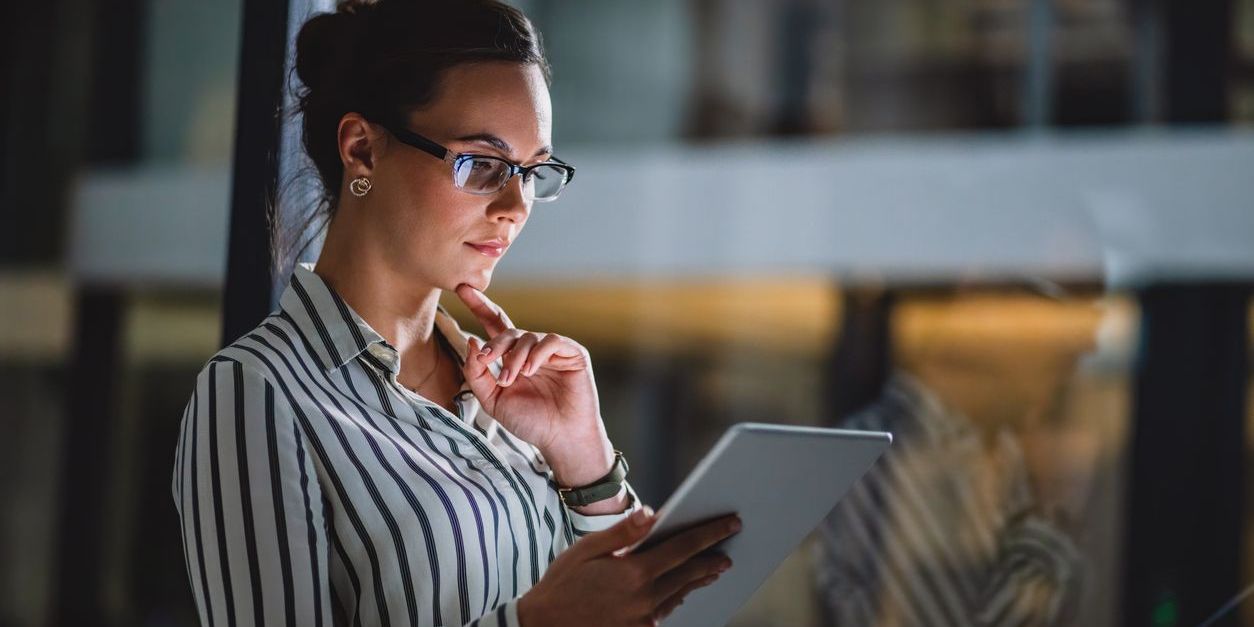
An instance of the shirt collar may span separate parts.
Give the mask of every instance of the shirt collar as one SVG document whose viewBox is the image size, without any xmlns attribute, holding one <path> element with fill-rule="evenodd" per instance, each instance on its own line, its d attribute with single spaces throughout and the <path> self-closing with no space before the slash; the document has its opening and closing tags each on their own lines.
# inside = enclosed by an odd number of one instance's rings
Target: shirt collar
<svg viewBox="0 0 1254 627">
<path fill-rule="evenodd" d="M 394 373 L 399 372 L 400 359 L 396 349 L 352 309 L 313 269 L 314 262 L 299 262 L 294 266 L 290 281 L 280 298 L 280 307 L 294 322 L 305 338 L 324 371 L 336 370 L 366 351 L 384 367 Z M 468 348 L 468 336 L 442 305 L 437 304 L 435 323 L 438 331 L 453 349 L 461 366 L 464 362 Z"/>
</svg>

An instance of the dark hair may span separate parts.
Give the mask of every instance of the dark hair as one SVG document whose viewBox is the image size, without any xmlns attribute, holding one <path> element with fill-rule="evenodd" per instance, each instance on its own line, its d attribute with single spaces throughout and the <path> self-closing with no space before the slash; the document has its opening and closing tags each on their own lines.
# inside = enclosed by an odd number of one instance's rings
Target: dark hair
<svg viewBox="0 0 1254 627">
<path fill-rule="evenodd" d="M 543 51 L 540 34 L 520 10 L 495 0 L 341 0 L 334 12 L 317 14 L 303 24 L 296 38 L 294 70 L 302 84 L 295 92 L 297 102 L 294 113 L 302 116 L 301 126 L 303 147 L 320 181 L 313 206 L 295 228 L 284 230 L 276 216 L 272 216 L 272 250 L 276 273 L 284 270 L 302 254 L 312 238 L 295 250 L 300 239 L 321 215 L 327 224 L 336 212 L 343 172 L 338 149 L 337 128 L 344 114 L 355 111 L 371 121 L 391 122 L 404 119 L 405 113 L 425 106 L 436 98 L 440 80 L 447 69 L 462 64 L 486 61 L 508 61 L 539 66 L 547 83 L 552 75 Z"/>
</svg>

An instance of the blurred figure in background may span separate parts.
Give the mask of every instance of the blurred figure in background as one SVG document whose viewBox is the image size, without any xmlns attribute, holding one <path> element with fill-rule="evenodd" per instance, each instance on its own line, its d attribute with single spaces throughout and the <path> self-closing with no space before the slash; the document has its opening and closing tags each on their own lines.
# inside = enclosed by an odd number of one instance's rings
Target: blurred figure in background
<svg viewBox="0 0 1254 627">
<path fill-rule="evenodd" d="M 892 365 L 879 397 L 838 424 L 843 428 L 892 431 L 895 442 L 886 455 L 823 521 L 813 553 L 818 596 L 826 624 L 897 626 L 1074 625 L 1087 567 L 1076 542 L 1077 521 L 1087 492 L 1086 471 L 1059 482 L 1056 463 L 1045 451 L 1057 429 L 1050 423 L 1078 358 L 1092 350 L 1096 318 L 1080 307 L 1080 323 L 1057 308 L 1075 306 L 1043 295 L 984 298 L 968 295 L 961 288 L 939 297 L 931 294 L 895 303 L 891 329 Z M 1036 326 L 1040 334 L 1028 339 L 1005 332 L 1007 318 Z"/>
</svg>

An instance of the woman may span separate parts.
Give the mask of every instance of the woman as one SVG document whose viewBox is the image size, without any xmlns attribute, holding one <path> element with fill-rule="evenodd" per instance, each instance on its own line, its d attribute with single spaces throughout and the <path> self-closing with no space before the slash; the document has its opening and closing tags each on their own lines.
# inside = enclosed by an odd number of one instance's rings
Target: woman
<svg viewBox="0 0 1254 627">
<path fill-rule="evenodd" d="M 303 25 L 296 44 L 305 148 L 326 190 L 329 225 L 317 265 L 298 264 L 275 312 L 204 365 L 184 414 L 172 487 L 180 515 L 187 566 L 202 623 L 216 625 L 652 625 L 731 563 L 708 549 L 738 529 L 734 516 L 712 521 L 642 552 L 622 553 L 647 533 L 654 517 L 623 478 L 625 464 L 605 434 L 588 352 L 569 337 L 516 329 L 506 314 L 483 295 L 495 266 L 521 230 L 535 200 L 553 200 L 574 172 L 553 155 L 547 66 L 538 35 L 521 12 L 492 0 L 385 1 L 345 3 Z M 442 290 L 453 290 L 485 326 L 487 340 L 461 330 L 437 302 Z"/>
</svg>

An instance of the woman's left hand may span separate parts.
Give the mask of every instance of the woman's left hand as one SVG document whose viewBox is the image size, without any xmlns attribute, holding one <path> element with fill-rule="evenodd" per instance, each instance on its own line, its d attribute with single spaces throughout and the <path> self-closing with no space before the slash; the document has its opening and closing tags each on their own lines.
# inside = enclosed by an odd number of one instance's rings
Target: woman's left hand
<svg viewBox="0 0 1254 627">
<path fill-rule="evenodd" d="M 548 458 L 553 452 L 594 448 L 599 450 L 606 439 L 589 353 L 583 346 L 571 339 L 555 333 L 538 333 L 517 329 L 504 311 L 477 289 L 461 283 L 455 290 L 457 295 L 483 325 L 488 337 L 486 344 L 471 336 L 463 376 L 485 410 L 509 431 L 535 446 Z M 494 376 L 487 366 L 499 357 L 502 361 L 500 376 Z"/>
</svg>

